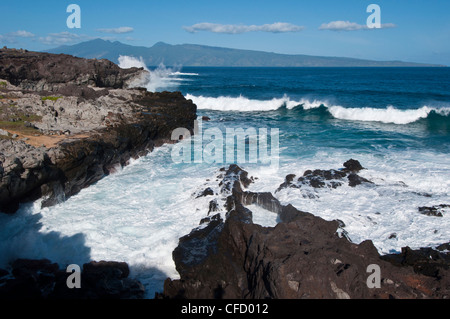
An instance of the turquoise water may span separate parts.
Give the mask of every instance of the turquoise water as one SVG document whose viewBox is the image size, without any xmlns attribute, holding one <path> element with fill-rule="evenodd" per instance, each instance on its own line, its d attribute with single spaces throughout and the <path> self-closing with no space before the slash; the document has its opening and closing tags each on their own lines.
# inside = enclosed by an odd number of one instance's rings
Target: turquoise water
<svg viewBox="0 0 450 319">
<path fill-rule="evenodd" d="M 184 77 L 190 80 L 181 82 L 179 89 L 187 96 L 192 98 L 201 108 L 201 113 L 228 124 L 239 126 L 253 126 L 282 127 L 281 144 L 286 146 L 295 145 L 297 141 L 302 141 L 303 150 L 290 148 L 286 155 L 299 156 L 316 147 L 347 148 L 364 152 L 376 152 L 386 148 L 407 149 L 426 149 L 449 153 L 450 147 L 450 70 L 445 68 L 261 68 L 186 68 L 182 71 L 194 75 Z"/>
<path fill-rule="evenodd" d="M 224 134 L 229 128 L 279 129 L 279 166 L 270 166 L 259 162 L 240 164 L 257 180 L 248 187 L 253 191 L 270 191 L 284 204 L 290 204 L 328 220 L 341 219 L 353 243 L 357 243 L 370 238 L 381 254 L 400 251 L 402 247 L 433 247 L 450 240 L 450 210 L 446 210 L 440 218 L 421 215 L 417 207 L 450 204 L 450 73 L 447 68 L 431 69 L 339 69 L 199 68 L 168 69 L 161 68 L 153 72 L 147 87 L 158 90 L 179 90 L 198 105 L 198 115 L 210 117 L 210 121 L 203 121 L 202 128 L 193 139 L 206 147 L 212 140 L 204 134 L 209 128 Z M 226 163 L 176 163 L 173 159 L 175 145 L 165 145 L 86 189 L 57 206 L 41 209 L 38 202 L 23 206 L 15 216 L 0 215 L 0 268 L 7 268 L 9 262 L 17 258 L 47 258 L 62 265 L 79 264 L 93 260 L 126 261 L 130 266 L 131 276 L 139 279 L 146 286 L 148 299 L 157 291 L 162 291 L 164 279 L 179 277 L 172 259 L 172 252 L 181 236 L 188 234 L 208 214 L 210 197 L 195 197 L 208 186 L 218 193 L 217 174 Z M 338 169 L 350 158 L 358 159 L 365 168 L 360 174 L 374 183 L 353 188 L 346 185 L 333 189 L 315 189 L 309 188 L 276 190 L 287 174 L 302 175 L 306 169 Z M 272 213 L 253 207 L 254 222 L 271 228 L 276 221 Z M 187 146 L 193 141 L 185 140 Z"/>
</svg>

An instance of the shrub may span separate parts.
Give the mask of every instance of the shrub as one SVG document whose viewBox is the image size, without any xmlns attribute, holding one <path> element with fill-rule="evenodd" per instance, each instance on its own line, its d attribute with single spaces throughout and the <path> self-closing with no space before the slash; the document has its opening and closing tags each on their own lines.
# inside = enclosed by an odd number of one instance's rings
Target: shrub
<svg viewBox="0 0 450 319">
<path fill-rule="evenodd" d="M 58 97 L 48 96 L 46 97 L 42 97 L 41 100 L 44 101 L 50 100 L 52 101 L 56 101 L 61 98 L 63 97 Z"/>
</svg>

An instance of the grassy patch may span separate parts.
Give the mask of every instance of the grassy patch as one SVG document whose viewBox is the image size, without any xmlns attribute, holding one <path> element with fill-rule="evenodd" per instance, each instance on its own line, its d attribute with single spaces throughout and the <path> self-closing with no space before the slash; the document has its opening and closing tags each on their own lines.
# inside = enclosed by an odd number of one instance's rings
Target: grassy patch
<svg viewBox="0 0 450 319">
<path fill-rule="evenodd" d="M 0 128 L 8 131 L 10 130 L 16 132 L 20 134 L 28 135 L 39 134 L 39 131 L 33 127 L 28 127 L 26 126 L 24 121 L 18 121 L 14 122 L 6 121 L 0 121 Z"/>
<path fill-rule="evenodd" d="M 0 140 L 12 140 L 12 137 L 11 136 L 1 135 L 0 136 Z"/>
<path fill-rule="evenodd" d="M 42 97 L 41 100 L 44 101 L 50 100 L 51 101 L 56 101 L 61 98 L 63 97 L 45 96 L 47 97 Z"/>
<path fill-rule="evenodd" d="M 0 81 L 0 88 L 6 88 L 7 86 L 7 82 L 3 81 Z"/>
<path fill-rule="evenodd" d="M 42 116 L 34 115 L 33 115 L 20 114 L 16 116 L 16 121 L 0 121 L 0 128 L 8 131 L 9 130 L 22 134 L 29 135 L 35 134 L 39 134 L 39 130 L 35 129 L 37 128 L 27 126 L 25 122 L 38 122 L 42 120 Z"/>
</svg>

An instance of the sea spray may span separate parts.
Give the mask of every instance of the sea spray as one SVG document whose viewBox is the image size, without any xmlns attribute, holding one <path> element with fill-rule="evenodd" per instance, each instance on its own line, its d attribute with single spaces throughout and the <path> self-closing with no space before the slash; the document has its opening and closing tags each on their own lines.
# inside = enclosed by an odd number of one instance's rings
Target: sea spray
<svg viewBox="0 0 450 319">
<path fill-rule="evenodd" d="M 402 247 L 434 247 L 450 240 L 450 210 L 445 211 L 442 218 L 421 215 L 417 207 L 450 204 L 449 130 L 444 131 L 449 119 L 445 112 L 450 103 L 448 70 L 408 68 L 370 69 L 345 68 L 327 69 L 300 68 L 296 69 L 185 68 L 171 77 L 191 79 L 180 86 L 185 97 L 192 98 L 199 108 L 199 116 L 209 116 L 211 120 L 203 123 L 205 129 L 219 125 L 236 128 L 280 127 L 280 169 L 251 164 L 242 165 L 255 179 L 246 190 L 254 192 L 270 192 L 285 205 L 289 204 L 328 220 L 341 220 L 354 243 L 370 239 L 381 254 L 400 252 Z M 14 216 L 1 216 L 0 268 L 5 268 L 12 257 L 47 258 L 62 265 L 99 260 L 125 261 L 130 265 L 131 277 L 139 279 L 146 287 L 148 298 L 153 298 L 155 291 L 161 292 L 165 278 L 179 278 L 171 255 L 180 237 L 190 233 L 208 213 L 211 196 L 192 196 L 209 188 L 218 191 L 217 177 L 224 166 L 201 163 L 174 163 L 171 157 L 174 144 L 156 148 L 154 152 L 96 183 L 60 205 L 43 209 L 38 205 L 26 208 Z M 323 169 L 338 169 L 350 158 L 358 159 L 365 168 L 359 175 L 375 183 L 352 188 L 346 184 L 335 189 L 287 188 L 275 193 L 288 174 L 295 174 L 298 179 L 306 170 Z M 334 105 L 357 112 L 366 107 L 384 112 L 389 104 L 400 110 L 420 110 L 424 105 L 432 109 L 426 119 L 420 118 L 410 125 L 384 124 L 364 115 L 365 120 L 336 119 L 330 112 Z M 273 213 L 250 206 L 255 222 L 264 226 L 275 226 L 277 221 Z M 252 104 L 268 100 L 267 112 L 241 112 L 254 109 Z M 229 107 L 224 103 L 216 105 L 221 97 L 231 97 Z M 245 104 L 233 105 L 233 99 L 241 96 Z M 206 105 L 195 97 L 208 97 Z M 439 130 L 429 129 L 434 122 Z M 187 138 L 183 143 L 192 143 Z"/>
<path fill-rule="evenodd" d="M 141 57 L 139 58 L 127 56 L 120 56 L 118 60 L 119 62 L 119 67 L 126 69 L 134 67 L 141 68 L 148 72 L 144 77 L 135 81 L 131 86 L 134 87 L 145 87 L 148 91 L 152 92 L 156 92 L 164 90 L 173 90 L 177 88 L 179 84 L 179 82 L 184 80 L 184 79 L 176 77 L 178 75 L 183 75 L 180 71 L 181 67 L 168 68 L 162 62 L 155 70 L 150 70 L 145 63 L 144 59 Z"/>
</svg>

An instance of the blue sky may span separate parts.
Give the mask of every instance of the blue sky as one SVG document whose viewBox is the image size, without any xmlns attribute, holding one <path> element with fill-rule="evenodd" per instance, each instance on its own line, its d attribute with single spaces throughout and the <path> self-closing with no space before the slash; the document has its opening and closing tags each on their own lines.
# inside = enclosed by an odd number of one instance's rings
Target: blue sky
<svg viewBox="0 0 450 319">
<path fill-rule="evenodd" d="M 0 45 L 33 50 L 45 50 L 64 44 L 73 44 L 95 38 L 114 40 L 133 45 L 150 46 L 160 41 L 172 44 L 188 43 L 291 54 L 303 54 L 327 56 L 341 56 L 380 60 L 399 60 L 450 65 L 450 0 L 425 0 L 345 0 L 341 1 L 331 0 L 314 1 L 292 0 L 267 1 L 263 0 L 242 1 L 190 0 L 144 0 L 114 1 L 54 0 L 49 1 L 1 1 L 0 6 Z M 366 11 L 368 5 L 373 3 L 380 5 L 382 28 L 368 30 L 365 25 L 369 15 Z M 65 23 L 69 15 L 66 11 L 67 6 L 72 3 L 81 6 L 81 29 L 69 29 Z"/>
</svg>

